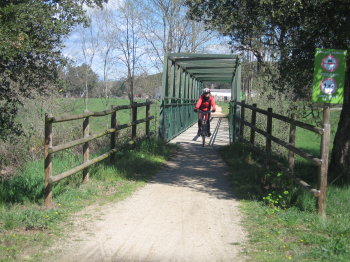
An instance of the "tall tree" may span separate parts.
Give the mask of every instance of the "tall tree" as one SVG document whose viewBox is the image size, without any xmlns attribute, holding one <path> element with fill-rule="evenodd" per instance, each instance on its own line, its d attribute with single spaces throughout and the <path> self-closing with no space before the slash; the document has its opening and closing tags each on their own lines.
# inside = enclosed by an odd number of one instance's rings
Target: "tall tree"
<svg viewBox="0 0 350 262">
<path fill-rule="evenodd" d="M 10 134 L 14 132 L 19 133 L 20 126 L 15 124 L 15 119 L 22 97 L 30 97 L 35 93 L 41 93 L 49 92 L 48 88 L 56 82 L 58 69 L 65 61 L 62 56 L 60 51 L 64 37 L 67 36 L 76 24 L 87 23 L 83 5 L 90 6 L 100 6 L 108 0 L 66 0 L 62 1 L 58 0 L 1 0 L 0 5 L 0 120 L 0 139 L 4 139 Z"/>
<path fill-rule="evenodd" d="M 102 60 L 103 68 L 103 91 L 105 104 L 106 108 L 108 104 L 108 98 L 110 94 L 111 86 L 111 82 L 108 80 L 111 79 L 113 59 L 113 55 L 116 49 L 117 45 L 116 36 L 118 29 L 111 25 L 113 24 L 113 12 L 106 8 L 93 13 L 95 14 L 93 16 L 96 23 L 97 30 L 99 31 L 100 39 L 100 47 L 98 50 L 98 54 Z"/>
<path fill-rule="evenodd" d="M 88 109 L 89 88 L 88 84 L 89 72 L 93 64 L 96 53 L 99 47 L 99 32 L 98 30 L 94 30 L 93 26 L 88 27 L 84 27 L 82 26 L 79 31 L 80 35 L 81 45 L 81 49 L 83 54 L 83 58 L 85 67 L 85 81 L 84 86 L 85 86 L 83 95 L 84 99 L 85 111 L 89 110 Z"/>
<path fill-rule="evenodd" d="M 214 33 L 211 31 L 205 31 L 203 23 L 192 21 L 186 17 L 187 7 L 184 6 L 184 0 L 146 0 L 144 1 L 139 1 L 142 8 L 141 14 L 142 18 L 141 23 L 142 31 L 142 35 L 148 45 L 148 54 L 155 63 L 154 64 L 160 71 L 162 70 L 164 54 L 172 52 L 185 52 L 192 53 L 201 50 L 213 40 Z"/>
<path fill-rule="evenodd" d="M 194 19 L 205 22 L 208 27 L 219 30 L 222 34 L 230 36 L 235 47 L 245 50 L 251 49 L 258 61 L 263 61 L 267 52 L 273 57 L 278 66 L 279 71 L 278 86 L 287 89 L 294 89 L 296 95 L 310 98 L 315 48 L 349 49 L 350 43 L 350 6 L 347 0 L 292 1 L 286 0 L 225 0 L 221 1 L 207 0 L 186 0 L 190 10 L 189 14 Z M 347 60 L 347 67 L 344 96 L 344 100 L 333 148 L 330 167 L 333 175 L 341 175 L 350 181 L 350 55 Z"/>
<path fill-rule="evenodd" d="M 131 105 L 134 101 L 134 96 L 135 76 L 137 68 L 139 64 L 140 60 L 144 53 L 141 45 L 140 24 L 139 20 L 140 18 L 137 6 L 136 6 L 134 1 L 130 0 L 125 0 L 118 8 L 117 18 L 114 24 L 115 28 L 117 28 L 116 33 L 117 48 L 116 46 L 117 53 L 116 57 L 127 70 L 126 84 L 128 92 L 128 95 Z"/>
</svg>

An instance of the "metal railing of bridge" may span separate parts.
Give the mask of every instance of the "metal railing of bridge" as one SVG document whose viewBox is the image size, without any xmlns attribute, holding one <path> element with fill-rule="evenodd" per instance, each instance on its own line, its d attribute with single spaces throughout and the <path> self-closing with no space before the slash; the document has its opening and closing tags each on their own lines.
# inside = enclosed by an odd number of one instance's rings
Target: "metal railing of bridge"
<svg viewBox="0 0 350 262">
<path fill-rule="evenodd" d="M 199 97 L 203 88 L 206 84 L 222 82 L 231 84 L 231 94 L 235 101 L 240 101 L 240 64 L 239 57 L 235 55 L 211 54 L 196 54 L 170 53 L 165 55 L 164 60 L 164 65 L 162 83 L 162 91 L 160 117 L 160 123 L 159 134 L 161 138 L 169 141 L 195 123 L 197 119 L 197 115 L 193 111 L 196 101 Z M 231 128 L 232 131 L 237 129 Z M 234 137 L 233 133 L 230 137 Z"/>
</svg>

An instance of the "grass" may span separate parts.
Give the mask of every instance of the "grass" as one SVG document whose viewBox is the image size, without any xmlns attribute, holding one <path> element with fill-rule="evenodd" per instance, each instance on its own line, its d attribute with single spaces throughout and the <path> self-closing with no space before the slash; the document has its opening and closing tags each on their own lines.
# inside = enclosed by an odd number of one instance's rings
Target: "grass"
<svg viewBox="0 0 350 262">
<path fill-rule="evenodd" d="M 228 115 L 229 111 L 229 102 L 217 101 L 216 104 L 222 108 L 222 113 Z"/>
<path fill-rule="evenodd" d="M 245 216 L 243 223 L 248 233 L 248 240 L 246 251 L 250 261 L 350 261 L 350 187 L 346 185 L 328 185 L 327 198 L 326 218 L 322 218 L 317 215 L 314 198 L 287 178 L 280 170 L 272 166 L 268 169 L 264 168 L 264 159 L 259 155 L 254 154 L 247 146 L 237 143 L 222 149 L 221 154 L 231 169 L 231 180 L 234 191 L 242 201 L 242 210 Z M 315 140 L 315 135 L 309 132 L 298 129 L 297 134 L 297 146 L 309 152 L 319 155 L 319 140 Z M 317 168 L 306 161 L 298 159 L 295 170 L 296 176 L 303 178 L 312 185 L 316 185 L 317 175 Z M 331 122 L 332 130 L 332 142 L 336 130 L 339 112 L 332 112 Z"/>
<path fill-rule="evenodd" d="M 350 204 L 350 187 L 329 186 L 327 197 L 327 219 L 321 219 L 316 215 L 315 200 L 292 183 L 279 170 L 272 168 L 268 170 L 263 167 L 263 160 L 242 145 L 235 144 L 223 149 L 221 153 L 231 169 L 231 181 L 237 196 L 243 201 L 242 209 L 246 218 L 244 222 L 249 234 L 249 242 L 247 250 L 251 261 L 350 261 Z M 42 259 L 42 253 L 34 250 L 51 245 L 54 240 L 61 236 L 63 230 L 73 213 L 93 203 L 103 203 L 125 198 L 146 182 L 170 155 L 174 149 L 154 140 L 152 142 L 139 144 L 135 150 L 131 151 L 127 149 L 117 155 L 118 161 L 111 165 L 106 161 L 90 168 L 91 178 L 89 184 L 81 184 L 81 174 L 79 173 L 56 184 L 53 193 L 56 209 L 50 210 L 42 209 L 43 190 L 42 185 L 42 177 L 43 161 L 34 161 L 26 164 L 12 179 L 0 182 L 0 261 L 10 261 L 27 259 L 36 261 Z M 55 155 L 53 165 L 55 174 L 79 164 L 82 158 L 71 151 Z M 297 147 L 317 155 L 319 151 L 319 141 L 313 133 L 297 129 Z M 316 168 L 305 161 L 297 161 L 296 174 L 312 184 L 316 182 Z M 83 99 L 65 99 L 65 112 L 74 113 L 83 113 Z M 109 127 L 109 116 L 98 118 L 91 118 L 91 133 L 97 133 Z M 89 99 L 89 111 L 102 111 L 106 106 L 101 99 Z M 117 117 L 120 124 L 129 122 L 129 110 L 119 111 Z M 337 119 L 338 112 L 332 112 L 332 136 L 334 136 Z M 111 104 L 127 104 L 128 100 L 111 99 Z M 224 113 L 228 111 L 228 103 L 219 103 Z M 138 114 L 139 119 L 144 117 L 144 109 L 139 109 Z M 156 107 L 152 107 L 151 116 L 156 111 Z M 82 127 L 82 121 L 77 127 Z"/>
<path fill-rule="evenodd" d="M 152 140 L 139 143 L 134 150 L 125 148 L 116 155 L 115 162 L 111 164 L 107 160 L 90 168 L 90 181 L 86 184 L 81 184 L 82 174 L 78 173 L 55 184 L 53 191 L 53 198 L 56 208 L 48 210 L 42 208 L 43 192 L 43 181 L 42 177 L 43 167 L 43 161 L 36 161 L 28 163 L 19 171 L 17 175 L 8 180 L 3 180 L 0 185 L 0 261 L 14 261 L 27 259 L 36 261 L 43 259 L 43 253 L 39 251 L 52 244 L 64 231 L 67 222 L 74 213 L 93 203 L 103 204 L 107 202 L 125 198 L 141 186 L 156 173 L 165 161 L 174 152 L 175 148 L 160 141 Z M 65 152 L 54 157 L 53 165 L 57 173 L 79 164 L 80 157 L 71 152 Z"/>
<path fill-rule="evenodd" d="M 305 151 L 314 155 L 318 157 L 319 155 L 320 149 L 320 145 L 321 137 L 310 131 L 297 127 L 296 134 L 296 146 L 303 149 Z M 340 111 L 331 111 L 330 120 L 331 128 L 331 132 L 330 151 L 332 148 L 334 139 L 338 124 L 340 115 Z M 313 125 L 321 126 L 321 123 L 315 123 L 315 122 L 311 117 L 309 118 L 303 119 L 299 119 L 300 121 L 312 124 Z"/>
</svg>

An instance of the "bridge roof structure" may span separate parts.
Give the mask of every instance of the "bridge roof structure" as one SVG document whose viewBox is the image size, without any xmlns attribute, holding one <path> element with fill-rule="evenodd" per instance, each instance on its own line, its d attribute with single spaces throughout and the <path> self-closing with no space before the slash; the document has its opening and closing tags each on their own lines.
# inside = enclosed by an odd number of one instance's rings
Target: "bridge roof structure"
<svg viewBox="0 0 350 262">
<path fill-rule="evenodd" d="M 173 62 L 196 79 L 202 82 L 224 82 L 231 83 L 235 75 L 236 69 L 238 65 L 238 55 L 214 54 L 196 54 L 174 53 L 168 54 L 168 59 Z"/>
</svg>

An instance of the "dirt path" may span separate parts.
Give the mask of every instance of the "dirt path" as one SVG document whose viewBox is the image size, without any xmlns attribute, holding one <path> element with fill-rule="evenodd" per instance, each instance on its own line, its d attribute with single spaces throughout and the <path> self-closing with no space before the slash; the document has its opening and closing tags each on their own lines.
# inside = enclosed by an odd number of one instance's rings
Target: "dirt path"
<svg viewBox="0 0 350 262">
<path fill-rule="evenodd" d="M 240 223 L 241 218 L 238 208 L 239 203 L 233 196 L 228 182 L 226 166 L 213 148 L 208 146 L 203 149 L 199 144 L 186 143 L 179 143 L 180 148 L 176 157 L 159 173 L 155 179 L 139 190 L 131 197 L 123 201 L 112 203 L 102 207 L 99 219 L 86 223 L 87 230 L 79 232 L 72 232 L 69 240 L 64 247 L 64 251 L 58 252 L 55 261 L 194 261 L 244 261 L 244 257 L 240 253 L 245 236 Z"/>
</svg>

